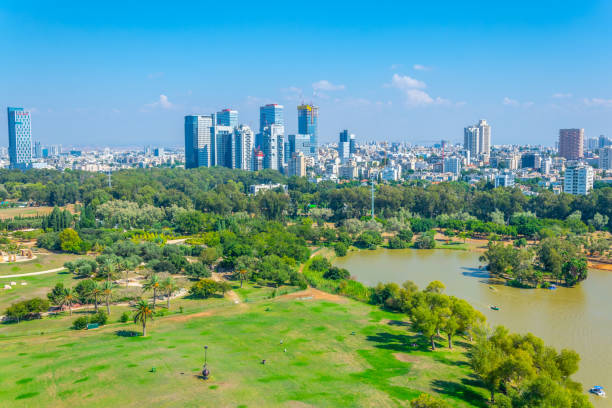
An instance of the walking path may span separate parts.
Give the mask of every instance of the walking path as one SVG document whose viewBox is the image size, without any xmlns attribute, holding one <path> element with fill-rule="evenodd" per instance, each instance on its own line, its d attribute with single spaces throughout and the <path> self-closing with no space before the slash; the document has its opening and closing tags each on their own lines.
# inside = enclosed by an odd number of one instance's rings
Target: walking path
<svg viewBox="0 0 612 408">
<path fill-rule="evenodd" d="M 0 275 L 0 278 L 18 278 L 22 277 L 39 275 L 57 272 L 61 271 L 67 268 L 64 267 L 61 267 L 57 268 L 43 271 L 26 273 L 20 274 L 4 275 Z"/>
</svg>

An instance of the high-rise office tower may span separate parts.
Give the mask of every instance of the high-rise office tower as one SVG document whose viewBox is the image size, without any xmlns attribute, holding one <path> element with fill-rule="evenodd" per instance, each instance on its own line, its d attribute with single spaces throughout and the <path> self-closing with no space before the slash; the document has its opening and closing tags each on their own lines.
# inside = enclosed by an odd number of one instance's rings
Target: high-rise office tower
<svg viewBox="0 0 612 408">
<path fill-rule="evenodd" d="M 612 146 L 605 146 L 607 147 L 602 147 L 599 152 L 599 168 L 605 170 L 612 170 Z"/>
<path fill-rule="evenodd" d="M 600 148 L 612 145 L 612 140 L 604 135 L 600 135 L 598 141 L 598 147 Z"/>
<path fill-rule="evenodd" d="M 271 125 L 264 127 L 262 134 L 263 154 L 264 152 L 263 167 L 267 169 L 282 170 L 283 164 L 284 130 L 284 126 L 280 125 Z"/>
<path fill-rule="evenodd" d="M 564 183 L 564 192 L 570 194 L 586 195 L 593 187 L 593 174 L 594 176 L 593 167 L 581 165 L 580 166 L 570 167 L 565 170 Z"/>
<path fill-rule="evenodd" d="M 584 129 L 560 129 L 559 134 L 559 155 L 569 160 L 577 160 L 583 157 L 584 139 Z"/>
<path fill-rule="evenodd" d="M 275 125 L 280 125 L 284 126 L 283 112 L 284 106 L 277 104 L 267 104 L 267 105 L 260 107 L 260 134 L 266 126 Z"/>
<path fill-rule="evenodd" d="M 254 133 L 249 126 L 244 125 L 240 125 L 234 128 L 232 140 L 232 168 L 236 168 L 246 170 L 253 170 L 254 166 L 253 162 L 254 142 Z"/>
<path fill-rule="evenodd" d="M 288 157 L 291 158 L 294 153 L 298 153 L 300 152 L 304 154 L 304 156 L 311 156 L 310 135 L 297 134 L 293 134 L 288 136 L 288 151 L 286 152 Z"/>
<path fill-rule="evenodd" d="M 349 134 L 348 130 L 344 130 L 339 134 L 338 152 L 340 159 L 344 162 L 348 161 L 352 157 L 354 152 L 350 149 L 355 149 L 355 137 L 353 134 Z"/>
<path fill-rule="evenodd" d="M 352 157 L 356 152 L 356 147 L 357 149 L 356 142 L 356 138 L 354 134 L 350 134 L 349 139 L 349 152 L 351 156 Z"/>
<path fill-rule="evenodd" d="M 7 111 L 8 115 L 9 158 L 11 168 L 26 169 L 31 166 L 32 158 L 31 118 L 30 113 L 22 108 L 8 107 Z"/>
<path fill-rule="evenodd" d="M 232 168 L 232 140 L 234 127 L 221 125 L 216 125 L 212 128 L 214 143 L 214 159 L 212 165 Z"/>
<path fill-rule="evenodd" d="M 41 158 L 43 157 L 42 152 L 42 145 L 40 141 L 36 141 L 34 144 L 34 152 L 33 156 L 36 158 Z"/>
<path fill-rule="evenodd" d="M 521 168 L 525 168 L 538 169 L 541 167 L 541 157 L 539 154 L 535 153 L 526 153 L 521 156 Z"/>
<path fill-rule="evenodd" d="M 214 115 L 189 115 L 185 117 L 185 157 L 186 161 L 185 168 L 210 167 L 215 164 L 215 151 L 214 147 L 215 143 L 213 132 Z"/>
<path fill-rule="evenodd" d="M 461 158 L 457 157 L 446 157 L 443 162 L 443 168 L 444 172 L 448 172 L 452 173 L 458 177 L 461 173 Z"/>
<path fill-rule="evenodd" d="M 311 149 L 311 154 L 316 156 L 318 153 L 318 125 L 319 107 L 312 105 L 307 104 L 298 106 L 298 134 L 306 134 L 310 135 Z"/>
<path fill-rule="evenodd" d="M 471 157 L 477 158 L 480 151 L 479 146 L 479 138 L 480 140 L 479 133 L 480 131 L 478 127 L 474 126 L 471 126 L 464 128 L 464 148 L 469 152 Z"/>
<path fill-rule="evenodd" d="M 230 109 L 224 109 L 217 113 L 216 118 L 216 125 L 228 126 L 232 128 L 238 126 L 238 111 Z"/>
<path fill-rule="evenodd" d="M 486 120 L 481 119 L 477 125 L 479 132 L 479 153 L 481 154 L 490 155 L 491 133 L 491 129 L 490 125 L 488 125 Z"/>
</svg>

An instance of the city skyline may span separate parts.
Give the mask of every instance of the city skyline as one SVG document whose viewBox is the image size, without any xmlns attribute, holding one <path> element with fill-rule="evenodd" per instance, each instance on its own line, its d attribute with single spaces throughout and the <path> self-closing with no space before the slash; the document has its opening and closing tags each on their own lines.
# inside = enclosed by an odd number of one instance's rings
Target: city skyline
<svg viewBox="0 0 612 408">
<path fill-rule="evenodd" d="M 221 5 L 184 4 L 179 10 L 168 11 L 153 3 L 145 9 L 136 3 L 121 6 L 121 14 L 111 6 L 101 9 L 72 2 L 59 6 L 33 1 L 28 8 L 7 4 L 0 7 L 0 44 L 8 57 L 0 72 L 5 79 L 0 85 L 0 105 L 25 107 L 37 119 L 34 139 L 44 143 L 107 145 L 182 144 L 184 115 L 216 112 L 228 107 L 240 113 L 241 122 L 258 131 L 258 107 L 271 102 L 283 105 L 288 112 L 304 103 L 320 106 L 318 143 L 334 142 L 339 131 L 347 127 L 362 140 L 389 140 L 414 143 L 443 139 L 462 143 L 462 129 L 484 117 L 494 127 L 496 144 L 529 143 L 554 146 L 560 128 L 584 128 L 587 139 L 611 134 L 612 86 L 608 80 L 612 58 L 601 50 L 609 49 L 611 36 L 607 22 L 612 14 L 612 6 L 602 1 L 529 4 L 521 1 L 505 6 L 474 1 L 458 5 L 448 2 L 435 6 L 383 3 L 374 11 L 315 2 L 297 18 L 292 5 L 278 4 L 272 16 L 250 4 L 238 2 L 232 19 L 184 20 L 184 9 L 218 14 Z M 190 47 L 204 40 L 211 45 L 207 54 L 219 56 L 213 60 L 193 55 Z M 286 114 L 285 134 L 298 133 L 297 117 Z M 270 50 L 256 46 L 272 35 L 276 42 Z M 229 63 L 232 56 L 241 56 L 242 64 Z M 467 19 L 475 19 L 483 23 L 466 27 Z M 6 110 L 2 108 L 0 120 L 6 120 Z M 283 59 L 273 57 L 281 50 Z M 570 60 L 566 50 L 573 50 Z M 7 140 L 3 129 L 0 138 Z"/>
</svg>

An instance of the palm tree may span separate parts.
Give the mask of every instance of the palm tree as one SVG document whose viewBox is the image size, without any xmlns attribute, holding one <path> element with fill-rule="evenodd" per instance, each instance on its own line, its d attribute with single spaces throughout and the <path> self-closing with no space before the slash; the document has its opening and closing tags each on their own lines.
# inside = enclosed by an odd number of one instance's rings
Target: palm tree
<svg viewBox="0 0 612 408">
<path fill-rule="evenodd" d="M 176 283 L 173 278 L 169 276 L 161 282 L 161 288 L 164 292 L 166 294 L 167 300 L 167 309 L 170 309 L 170 300 L 172 295 L 178 288 L 177 284 Z"/>
<path fill-rule="evenodd" d="M 144 299 L 140 299 L 136 304 L 132 306 L 135 310 L 134 319 L 134 323 L 141 323 L 143 331 L 143 337 L 146 336 L 146 328 L 147 318 L 153 320 L 153 310 L 149 307 L 149 303 Z"/>
<path fill-rule="evenodd" d="M 99 283 L 94 281 L 94 285 L 87 295 L 88 300 L 93 300 L 95 308 L 95 311 L 98 312 L 98 301 L 100 297 L 103 293 L 102 287 Z"/>
<path fill-rule="evenodd" d="M 248 275 L 248 270 L 246 269 L 240 269 L 238 272 L 240 280 L 240 288 L 244 287 L 243 286 L 243 281 L 247 279 Z"/>
<path fill-rule="evenodd" d="M 67 306 L 69 309 L 70 317 L 72 314 L 72 306 L 76 299 L 77 299 L 77 295 L 73 289 L 71 288 L 66 288 L 61 294 L 59 299 L 58 305 L 63 308 L 63 306 Z"/>
<path fill-rule="evenodd" d="M 161 282 L 156 274 L 152 273 L 150 277 L 148 282 L 146 282 L 143 286 L 143 290 L 147 291 L 148 290 L 153 290 L 153 303 L 152 308 L 155 309 L 156 301 L 157 290 L 161 287 Z"/>
<path fill-rule="evenodd" d="M 112 260 L 108 259 L 107 259 L 104 265 L 105 268 L 107 273 L 107 282 L 110 282 L 111 276 L 112 275 L 114 274 L 116 267 L 115 263 Z"/>
<path fill-rule="evenodd" d="M 112 292 L 115 287 L 114 283 L 110 282 L 111 281 L 105 281 L 101 287 L 101 292 L 104 297 L 105 297 L 105 301 L 107 309 L 107 313 L 110 317 L 110 302 L 112 294 Z"/>
</svg>

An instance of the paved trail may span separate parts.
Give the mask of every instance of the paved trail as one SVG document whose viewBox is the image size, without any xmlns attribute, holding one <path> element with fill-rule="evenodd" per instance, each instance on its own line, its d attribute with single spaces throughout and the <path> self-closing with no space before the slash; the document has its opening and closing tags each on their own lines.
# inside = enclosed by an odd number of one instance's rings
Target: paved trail
<svg viewBox="0 0 612 408">
<path fill-rule="evenodd" d="M 0 275 L 0 278 L 18 278 L 22 277 L 39 275 L 57 272 L 61 271 L 67 268 L 64 267 L 61 267 L 57 268 L 43 271 L 27 273 L 20 274 L 4 275 Z"/>
</svg>

